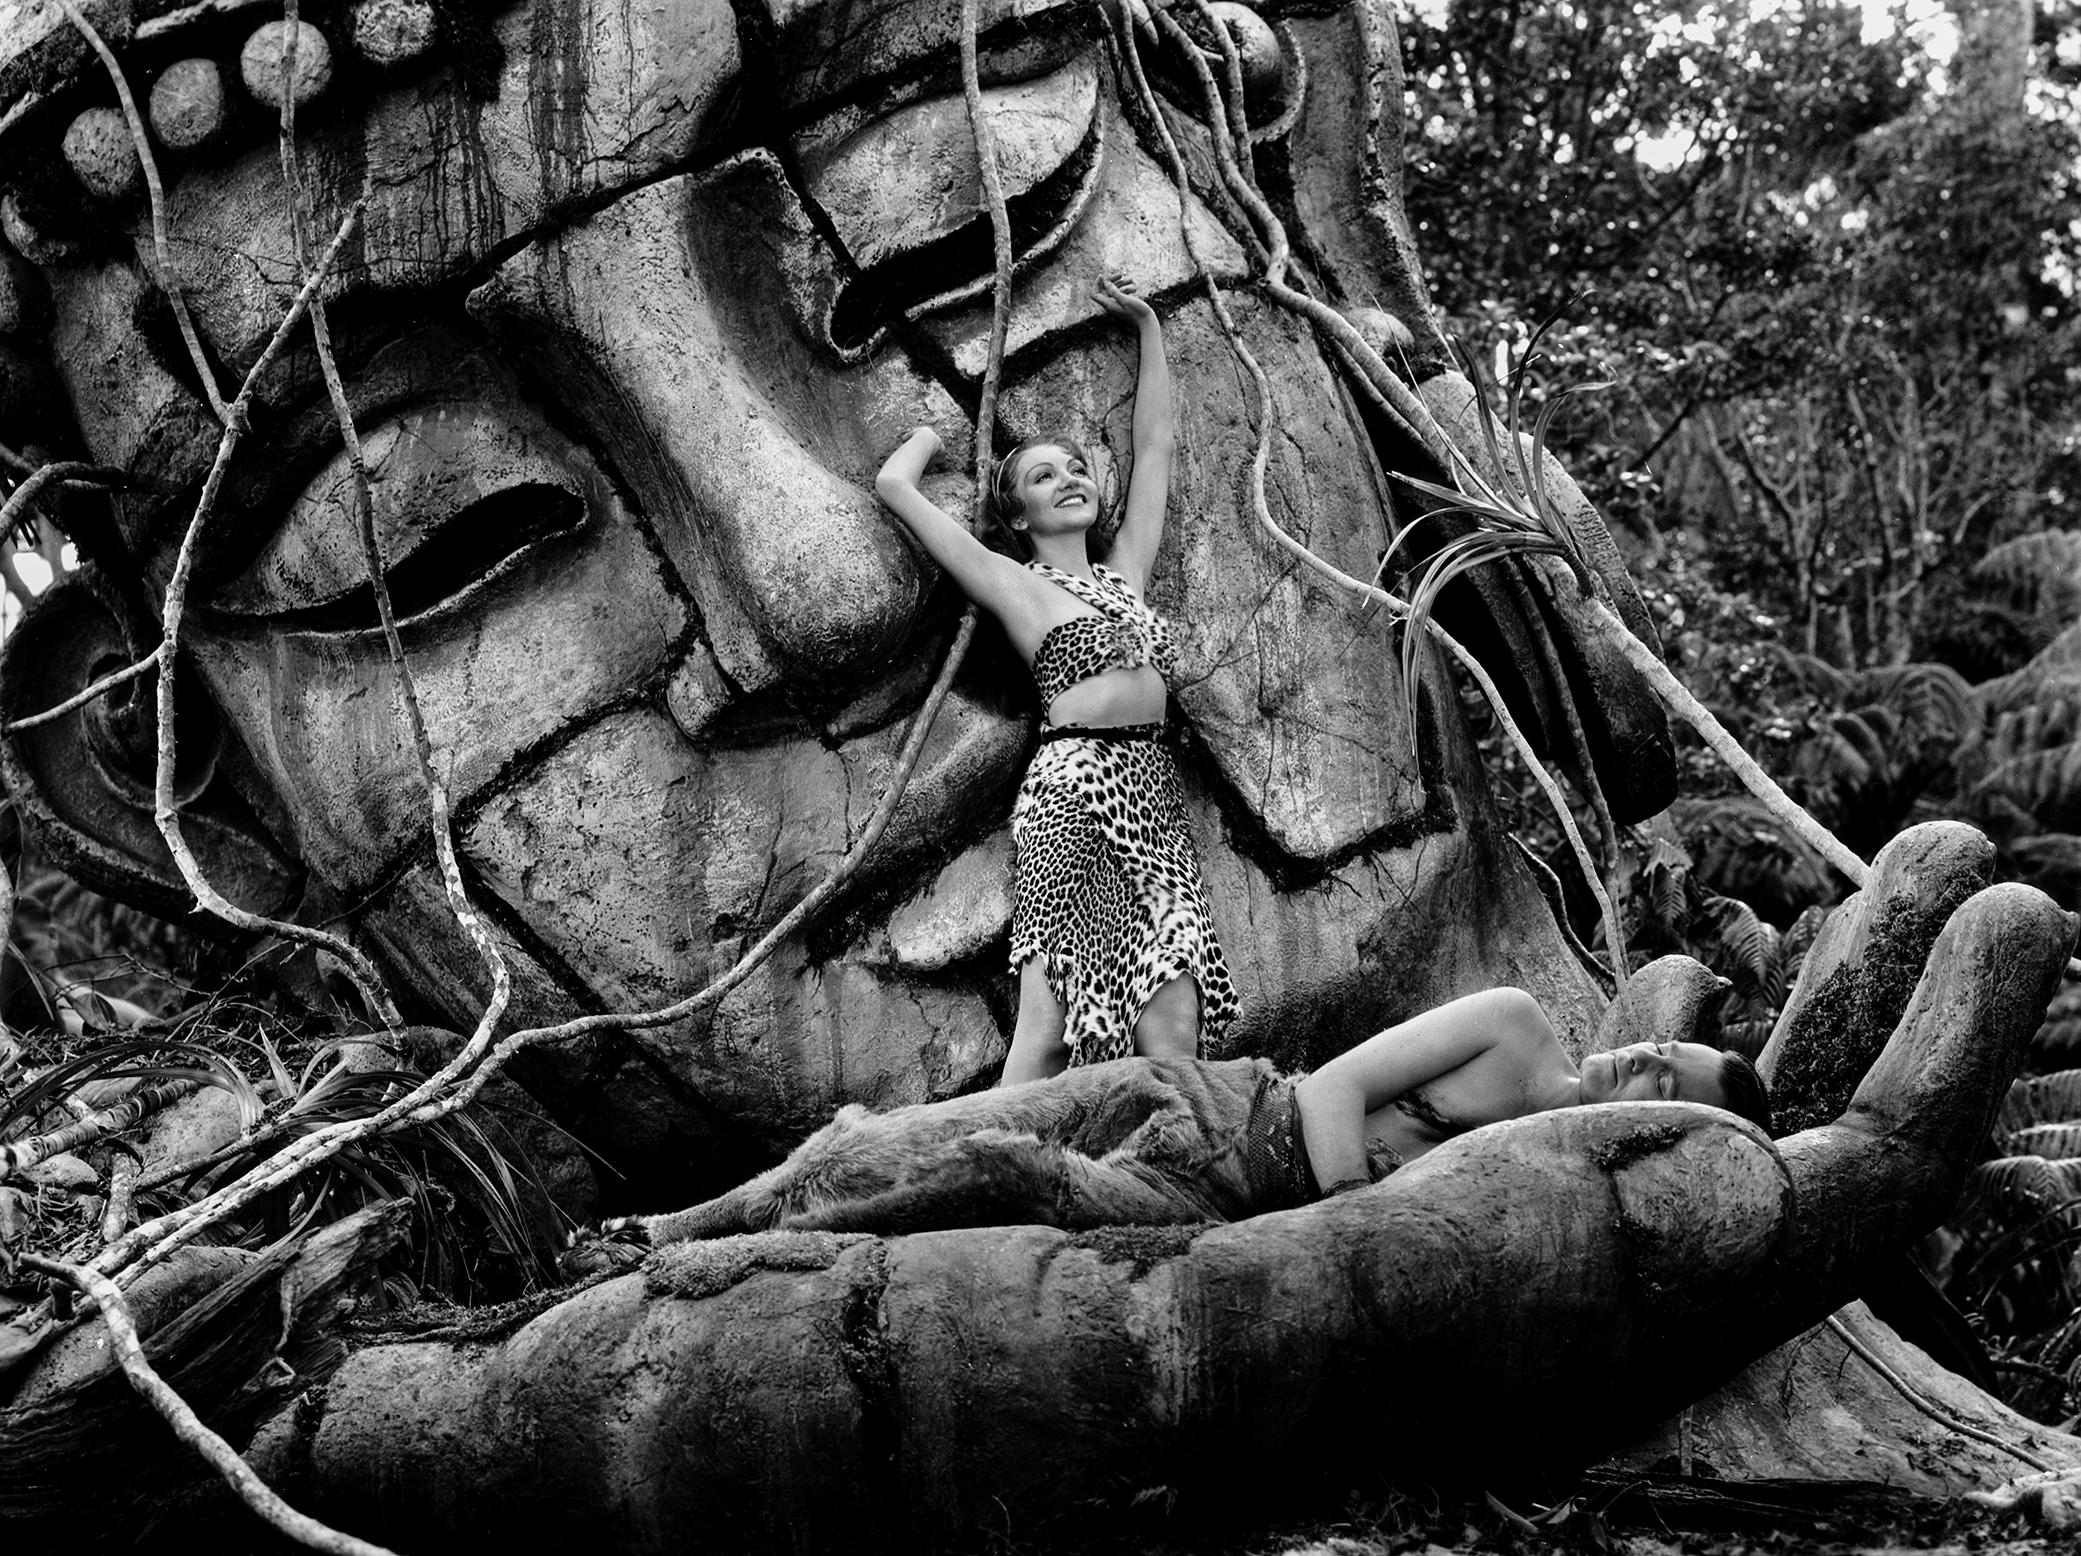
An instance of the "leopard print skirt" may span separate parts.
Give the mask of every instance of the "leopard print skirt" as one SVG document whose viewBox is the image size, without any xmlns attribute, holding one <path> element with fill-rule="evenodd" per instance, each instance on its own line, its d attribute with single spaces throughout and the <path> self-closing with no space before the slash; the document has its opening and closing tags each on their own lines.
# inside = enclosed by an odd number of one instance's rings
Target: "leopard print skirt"
<svg viewBox="0 0 2081 1556">
<path fill-rule="evenodd" d="M 1022 782 L 1012 816 L 1016 866 L 1010 961 L 1016 975 L 1030 958 L 1040 957 L 1049 987 L 1065 1007 L 1070 1066 L 1132 1056 L 1134 1026 L 1154 993 L 1175 977 L 1192 976 L 1199 991 L 1201 1040 L 1216 1039 L 1236 1015 L 1237 996 L 1209 914 L 1204 885 L 1189 837 L 1177 771 L 1168 750 L 1156 739 L 1155 738 L 1054 738 L 1040 746 Z"/>
</svg>

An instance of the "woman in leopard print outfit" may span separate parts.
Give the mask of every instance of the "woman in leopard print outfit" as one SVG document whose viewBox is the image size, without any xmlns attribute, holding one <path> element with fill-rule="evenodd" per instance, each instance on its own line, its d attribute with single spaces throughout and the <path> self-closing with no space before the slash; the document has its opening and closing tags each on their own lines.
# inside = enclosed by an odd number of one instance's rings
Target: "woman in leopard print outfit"
<svg viewBox="0 0 2081 1556">
<path fill-rule="evenodd" d="M 1068 438 L 1028 439 L 1001 460 L 990 494 L 992 511 L 1033 553 L 1025 566 L 987 547 L 921 493 L 917 484 L 941 442 L 931 428 L 919 428 L 887 459 L 876 491 L 941 567 L 999 621 L 1034 673 L 1047 719 L 1013 811 L 1016 869 L 1011 955 L 1020 988 L 1019 1012 L 1001 1084 L 1039 1079 L 1069 1066 L 1137 1055 L 1190 1057 L 1234 1018 L 1236 999 L 1190 841 L 1177 772 L 1162 735 L 1176 653 L 1168 625 L 1145 602 L 1146 586 L 1161 536 L 1175 436 L 1169 373 L 1158 316 L 1128 278 L 1108 278 L 1093 288 L 1098 304 L 1137 331 L 1139 368 L 1133 419 L 1133 463 L 1120 523 L 1106 565 L 1090 560 L 1088 539 L 1099 518 L 1099 495 L 1083 447 Z"/>
</svg>

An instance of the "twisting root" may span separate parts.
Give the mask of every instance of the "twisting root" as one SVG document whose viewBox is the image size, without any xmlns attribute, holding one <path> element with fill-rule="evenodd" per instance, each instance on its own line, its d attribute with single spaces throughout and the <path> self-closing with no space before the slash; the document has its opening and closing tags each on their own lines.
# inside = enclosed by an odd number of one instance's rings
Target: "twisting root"
<svg viewBox="0 0 2081 1556">
<path fill-rule="evenodd" d="M 1194 63 L 1208 106 L 1209 139 L 1225 187 L 1256 231 L 1267 272 L 1260 283 L 1268 297 L 1317 325 L 1356 368 L 1367 387 L 1390 405 L 1396 419 L 1450 475 L 1468 461 L 1427 408 L 1341 313 L 1298 291 L 1284 280 L 1286 242 L 1283 226 L 1239 167 L 1213 77 L 1177 22 L 1156 6 L 1153 16 Z M 1672 712 L 1684 720 L 1786 827 L 1810 842 L 1855 884 L 1862 885 L 1869 873 L 1864 862 L 1780 787 L 1646 645 L 1636 637 L 1601 596 L 1586 602 L 1599 627 L 1612 639 Z M 1147 108 L 1168 141 L 1168 131 L 1152 101 Z M 1131 28 L 1123 46 L 1132 51 Z"/>
<path fill-rule="evenodd" d="M 26 1253 L 19 1260 L 26 1267 L 71 1284 L 94 1302 L 108 1331 L 114 1355 L 131 1387 L 165 1420 L 179 1440 L 197 1452 L 255 1514 L 280 1533 L 308 1548 L 335 1556 L 394 1556 L 385 1548 L 340 1532 L 294 1509 L 267 1485 L 226 1440 L 205 1425 L 178 1393 L 160 1377 L 147 1359 L 123 1294 L 112 1281 L 90 1269 Z"/>
<path fill-rule="evenodd" d="M 113 84 L 146 180 L 158 282 L 170 303 L 199 384 L 218 422 L 229 427 L 235 412 L 222 398 L 213 370 L 204 353 L 171 261 L 164 210 L 164 190 L 145 125 L 120 64 L 103 38 L 71 0 L 59 0 L 68 18 L 98 55 Z"/>
<path fill-rule="evenodd" d="M 511 974 L 507 962 L 467 894 L 455 852 L 449 797 L 434 765 L 432 747 L 414 677 L 398 632 L 380 540 L 374 525 L 372 491 L 364 450 L 333 350 L 323 298 L 314 296 L 310 309 L 313 343 L 352 475 L 352 507 L 360 546 L 430 811 L 433 842 L 449 906 L 492 978 L 492 993 L 470 1038 L 451 1063 L 457 1074 L 480 1057 L 511 999 Z M 309 274 L 307 226 L 295 135 L 295 94 L 292 88 L 298 35 L 298 0 L 286 0 L 287 38 L 281 61 L 279 154 L 299 272 Z"/>
<path fill-rule="evenodd" d="M 102 677 L 63 702 L 33 715 L 28 715 L 0 726 L 7 734 L 28 730 L 51 722 L 88 704 L 120 686 L 154 671 L 161 663 L 164 653 L 163 639 L 161 645 L 143 658 L 124 668 Z"/>
<path fill-rule="evenodd" d="M 1250 485 L 1253 512 L 1260 526 L 1277 545 L 1341 589 L 1383 605 L 1407 621 L 1412 609 L 1400 598 L 1338 570 L 1288 533 L 1271 515 L 1265 484 L 1274 411 L 1269 380 L 1247 345 L 1221 291 L 1197 247 L 1183 215 L 1190 192 L 1183 160 L 1146 78 L 1131 28 L 1122 28 L 1121 48 L 1144 110 L 1157 129 L 1180 201 L 1182 234 L 1189 255 L 1204 284 L 1212 309 L 1235 355 L 1250 376 L 1260 406 Z M 1430 634 L 1453 655 L 1476 681 L 1507 735 L 1546 796 L 1598 902 L 1612 950 L 1614 975 L 1621 987 L 1626 979 L 1624 944 L 1617 913 L 1564 794 L 1510 714 L 1498 687 L 1476 657 L 1433 620 L 1428 621 Z"/>
<path fill-rule="evenodd" d="M 2042 1473 L 2051 1473 L 2054 1467 L 2037 1456 L 1963 1419 L 1926 1394 L 1889 1365 L 1854 1333 L 1838 1316 L 1831 1314 L 1825 1322 L 1848 1349 L 1862 1360 L 1908 1404 L 1932 1420 L 1958 1434 L 2011 1455 Z"/>
<path fill-rule="evenodd" d="M 199 1089 L 199 1082 L 180 1078 L 146 1087 L 108 1108 L 90 1112 L 57 1131 L 0 1147 L 0 1181 L 32 1168 L 54 1156 L 126 1130 L 151 1113 Z"/>
<path fill-rule="evenodd" d="M 154 819 L 185 882 L 204 908 L 237 927 L 258 933 L 274 935 L 323 949 L 338 957 L 388 1027 L 396 1029 L 402 1024 L 372 963 L 344 938 L 308 927 L 247 912 L 226 900 L 207 879 L 186 843 L 174 795 L 175 759 L 175 675 L 160 675 L 156 689 L 157 743 Z M 160 660 L 166 664 L 176 663 L 180 630 L 197 547 L 237 447 L 248 424 L 248 405 L 257 385 L 302 320 L 330 268 L 361 215 L 363 206 L 357 202 L 252 368 L 229 410 L 216 454 L 181 545 L 163 597 Z"/>
</svg>

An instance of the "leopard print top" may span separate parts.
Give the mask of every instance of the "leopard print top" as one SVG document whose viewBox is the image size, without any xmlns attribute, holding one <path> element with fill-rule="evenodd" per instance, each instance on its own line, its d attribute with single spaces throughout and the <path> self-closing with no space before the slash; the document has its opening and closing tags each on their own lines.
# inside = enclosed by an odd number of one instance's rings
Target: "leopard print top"
<svg viewBox="0 0 2081 1556">
<path fill-rule="evenodd" d="M 1056 625 L 1043 637 L 1031 667 L 1045 708 L 1075 685 L 1113 669 L 1153 666 L 1169 685 L 1176 675 L 1176 649 L 1171 626 L 1142 600 L 1123 576 L 1099 563 L 1092 566 L 1093 580 L 1087 580 L 1037 560 L 1026 565 L 1091 608 L 1093 612 Z"/>
</svg>

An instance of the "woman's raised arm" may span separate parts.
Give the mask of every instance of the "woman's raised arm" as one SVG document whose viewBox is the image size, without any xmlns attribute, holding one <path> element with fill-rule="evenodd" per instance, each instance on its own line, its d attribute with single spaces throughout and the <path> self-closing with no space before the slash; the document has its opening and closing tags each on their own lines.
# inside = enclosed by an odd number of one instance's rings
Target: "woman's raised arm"
<svg viewBox="0 0 2081 1556">
<path fill-rule="evenodd" d="M 1108 564 L 1144 594 L 1162 536 L 1176 435 L 1172 388 L 1160 320 L 1131 277 L 1103 277 L 1094 288 L 1099 305 L 1134 328 L 1138 337 L 1139 363 L 1132 427 L 1132 467 L 1122 517 Z"/>
<path fill-rule="evenodd" d="M 876 477 L 875 491 L 937 564 L 948 573 L 971 600 L 997 617 L 1018 649 L 1030 658 L 1045 627 L 1038 605 L 1039 581 L 1014 561 L 988 548 L 965 527 L 922 493 L 919 483 L 927 467 L 943 445 L 932 427 L 919 426 L 887 458 Z"/>
</svg>

